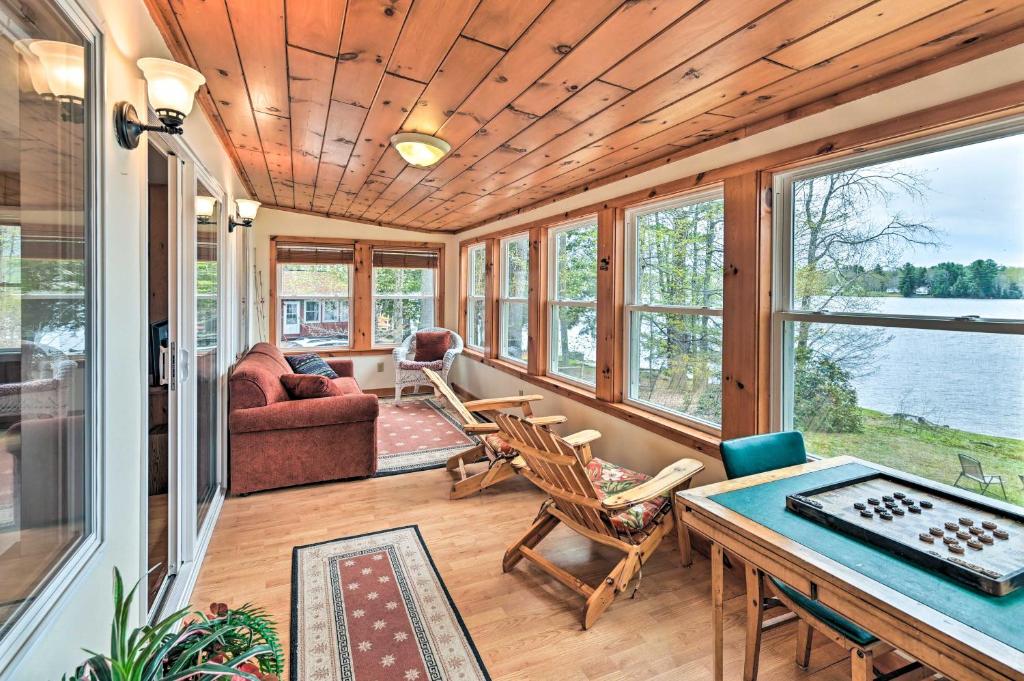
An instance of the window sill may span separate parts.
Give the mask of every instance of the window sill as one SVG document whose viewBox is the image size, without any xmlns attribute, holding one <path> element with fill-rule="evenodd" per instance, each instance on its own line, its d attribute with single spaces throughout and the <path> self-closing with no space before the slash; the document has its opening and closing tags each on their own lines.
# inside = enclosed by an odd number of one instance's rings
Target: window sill
<svg viewBox="0 0 1024 681">
<path fill-rule="evenodd" d="M 373 348 L 356 350 L 348 348 L 278 348 L 286 355 L 309 354 L 316 354 L 322 357 L 342 357 L 364 355 L 391 355 L 394 347 L 377 347 Z"/>
<path fill-rule="evenodd" d="M 487 358 L 477 352 L 464 350 L 463 355 L 470 359 L 517 377 L 522 380 L 568 398 L 649 431 L 655 434 L 693 449 L 711 457 L 720 458 L 720 437 L 686 425 L 658 414 L 629 404 L 608 402 L 597 399 L 593 392 L 571 383 L 547 376 L 531 376 L 524 367 L 499 359 Z M 583 428 L 587 424 L 580 424 Z"/>
</svg>

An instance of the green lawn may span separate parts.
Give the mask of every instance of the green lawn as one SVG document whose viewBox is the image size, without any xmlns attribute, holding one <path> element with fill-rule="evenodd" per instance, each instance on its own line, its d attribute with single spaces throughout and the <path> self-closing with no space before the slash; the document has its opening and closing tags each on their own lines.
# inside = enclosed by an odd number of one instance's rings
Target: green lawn
<svg viewBox="0 0 1024 681">
<path fill-rule="evenodd" d="M 960 471 L 957 453 L 964 452 L 981 461 L 986 475 L 1001 475 L 1010 501 L 1024 507 L 1024 487 L 1019 476 L 1024 474 L 1024 441 L 978 434 L 944 427 L 933 427 L 896 421 L 890 415 L 862 408 L 864 419 L 864 431 L 859 433 L 832 433 L 804 432 L 808 447 L 812 453 L 824 456 L 852 455 L 952 485 Z M 1001 498 L 999 487 L 989 487 L 988 495 Z M 970 481 L 961 484 L 967 489 L 977 489 Z"/>
</svg>

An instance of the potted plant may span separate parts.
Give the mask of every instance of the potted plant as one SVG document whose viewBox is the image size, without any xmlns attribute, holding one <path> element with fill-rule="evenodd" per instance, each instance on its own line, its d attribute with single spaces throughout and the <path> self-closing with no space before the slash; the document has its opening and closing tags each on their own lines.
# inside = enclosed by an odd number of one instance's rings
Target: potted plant
<svg viewBox="0 0 1024 681">
<path fill-rule="evenodd" d="M 212 604 L 210 613 L 190 612 L 190 608 L 181 609 L 159 622 L 132 629 L 128 626 L 132 603 L 138 584 L 125 596 L 121 573 L 114 569 L 114 617 L 111 629 L 111 650 L 109 655 L 86 651 L 90 656 L 66 681 L 207 681 L 217 679 L 236 681 L 276 681 L 283 670 L 283 656 L 274 624 L 263 611 L 248 604 L 234 610 L 221 603 Z"/>
</svg>

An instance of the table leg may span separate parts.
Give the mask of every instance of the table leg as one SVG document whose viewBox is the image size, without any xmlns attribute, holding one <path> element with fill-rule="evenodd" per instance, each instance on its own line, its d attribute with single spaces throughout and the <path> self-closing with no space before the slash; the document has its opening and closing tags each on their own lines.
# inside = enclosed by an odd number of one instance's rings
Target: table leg
<svg viewBox="0 0 1024 681">
<path fill-rule="evenodd" d="M 724 571 L 723 548 L 719 543 L 711 543 L 711 570 L 714 640 L 714 681 L 723 681 L 724 674 L 723 659 L 724 635 Z"/>
<path fill-rule="evenodd" d="M 746 637 L 745 652 L 744 681 L 755 681 L 757 677 L 764 611 L 764 576 L 758 568 L 747 565 L 746 570 Z"/>
</svg>

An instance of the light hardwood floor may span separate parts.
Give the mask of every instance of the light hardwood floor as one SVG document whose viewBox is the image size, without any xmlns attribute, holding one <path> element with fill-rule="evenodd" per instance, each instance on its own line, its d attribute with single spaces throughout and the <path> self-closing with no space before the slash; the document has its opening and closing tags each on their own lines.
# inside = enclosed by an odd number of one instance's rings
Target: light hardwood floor
<svg viewBox="0 0 1024 681">
<path fill-rule="evenodd" d="M 237 604 L 249 601 L 267 607 L 279 624 L 286 652 L 290 617 L 291 547 L 416 523 L 493 679 L 584 681 L 622 679 L 711 679 L 712 662 L 709 563 L 700 555 L 690 569 L 680 568 L 674 542 L 666 541 L 645 568 L 641 588 L 635 599 L 620 596 L 591 631 L 580 630 L 582 599 L 525 562 L 508 575 L 501 572 L 501 559 L 507 545 L 531 523 L 544 497 L 523 479 L 515 479 L 469 499 L 449 501 L 450 477 L 442 470 L 282 490 L 226 500 L 192 602 L 201 609 L 214 600 Z M 765 681 L 800 679 L 827 681 L 849 679 L 849 664 L 841 650 L 818 637 L 809 673 L 795 667 L 795 625 L 790 623 L 765 634 L 759 678 Z M 618 553 L 597 546 L 559 527 L 539 547 L 545 554 L 594 584 L 613 565 Z M 726 679 L 739 679 L 742 674 L 745 613 L 741 579 L 731 575 L 726 587 Z"/>
</svg>

